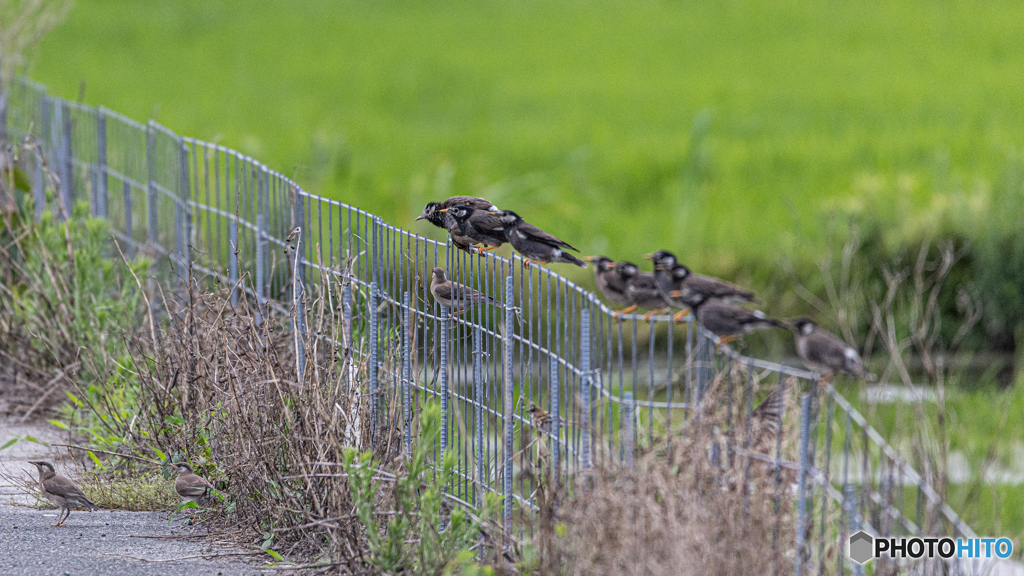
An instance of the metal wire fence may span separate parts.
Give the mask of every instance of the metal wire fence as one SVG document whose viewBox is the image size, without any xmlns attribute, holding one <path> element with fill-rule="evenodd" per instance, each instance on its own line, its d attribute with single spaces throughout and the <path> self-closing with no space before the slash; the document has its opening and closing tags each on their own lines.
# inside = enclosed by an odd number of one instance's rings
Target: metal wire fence
<svg viewBox="0 0 1024 576">
<path fill-rule="evenodd" d="M 14 138 L 32 134 L 42 144 L 32 180 L 37 212 L 46 204 L 45 162 L 59 178 L 55 202 L 66 215 L 74 202 L 87 201 L 92 214 L 109 219 L 114 235 L 132 250 L 158 257 L 165 270 L 188 263 L 210 279 L 245 291 L 259 303 L 293 315 L 297 330 L 307 332 L 304 292 L 330 278 L 346 286 L 337 313 L 346 316 L 349 334 L 314 334 L 348 353 L 367 354 L 370 368 L 365 391 L 371 400 L 375 425 L 399 418 L 406 448 L 411 444 L 413 414 L 425 403 L 439 403 L 443 414 L 438 458 L 454 454 L 458 463 L 447 487 L 454 497 L 478 503 L 487 491 L 500 494 L 507 528 L 521 531 L 534 511 L 535 475 L 521 473 L 535 466 L 536 437 L 544 436 L 552 448 L 544 465 L 565 481 L 597 463 L 630 462 L 663 439 L 687 435 L 688 421 L 701 416 L 707 398 L 717 403 L 716 438 L 708 443 L 708 456 L 717 467 L 743 471 L 735 481 L 748 494 L 752 466 L 762 466 L 774 476 L 777 489 L 792 494 L 793 509 L 775 509 L 776 515 L 796 518 L 795 542 L 776 542 L 777 556 L 793 562 L 795 574 L 859 572 L 844 553 L 848 535 L 862 529 L 874 535 L 975 535 L 934 490 L 831 385 L 819 386 L 813 372 L 742 355 L 727 347 L 718 350 L 692 317 L 675 324 L 670 316 L 616 316 L 595 295 L 544 267 L 524 267 L 522 259 L 466 254 L 445 243 L 414 234 L 354 206 L 307 193 L 287 177 L 234 150 L 176 134 L 154 122 L 140 123 L 104 108 L 93 108 L 48 95 L 44 86 L 22 78 L 9 87 L 6 129 Z M 427 296 L 433 267 L 445 268 L 449 278 L 499 299 L 502 306 L 482 305 L 456 315 Z M 784 412 L 768 443 L 756 441 L 758 402 L 781 386 Z M 533 404 L 550 414 L 544 423 L 530 417 Z M 976 572 L 980 567 L 953 562 L 953 572 Z M 173 274 L 153 278 L 173 282 Z"/>
</svg>

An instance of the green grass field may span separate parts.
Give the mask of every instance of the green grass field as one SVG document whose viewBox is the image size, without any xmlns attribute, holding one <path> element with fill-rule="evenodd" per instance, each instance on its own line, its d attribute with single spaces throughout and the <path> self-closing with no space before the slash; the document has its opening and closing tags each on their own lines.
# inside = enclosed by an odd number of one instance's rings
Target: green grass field
<svg viewBox="0 0 1024 576">
<path fill-rule="evenodd" d="M 131 2 L 79 0 L 66 23 L 47 36 L 30 73 L 56 93 L 74 99 L 85 82 L 84 99 L 142 119 L 151 116 L 180 133 L 223 142 L 297 177 L 308 189 L 368 208 L 417 231 L 429 229 L 411 221 L 426 201 L 453 193 L 481 193 L 590 252 L 631 259 L 658 247 L 673 247 L 688 261 L 711 272 L 729 269 L 736 261 L 776 263 L 778 255 L 806 256 L 820 251 L 826 211 L 871 196 L 879 209 L 897 211 L 908 227 L 927 225 L 929 212 L 960 192 L 982 194 L 1001 180 L 1008 160 L 1024 149 L 1024 35 L 1024 5 L 1013 2 L 946 1 L 834 2 L 674 2 L 602 0 L 496 2 L 193 1 Z"/>
</svg>

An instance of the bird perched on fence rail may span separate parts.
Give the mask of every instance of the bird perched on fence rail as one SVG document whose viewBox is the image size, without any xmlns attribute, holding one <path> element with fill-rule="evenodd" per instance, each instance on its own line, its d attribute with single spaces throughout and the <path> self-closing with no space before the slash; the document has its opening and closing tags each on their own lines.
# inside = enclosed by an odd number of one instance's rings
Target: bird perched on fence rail
<svg viewBox="0 0 1024 576">
<path fill-rule="evenodd" d="M 663 249 L 645 256 L 653 261 L 657 287 L 663 298 L 672 306 L 682 309 L 674 318 L 680 322 L 691 309 L 712 298 L 719 299 L 725 303 L 744 302 L 757 302 L 754 293 L 721 279 L 692 272 L 688 267 L 679 263 L 673 254 Z"/>
<path fill-rule="evenodd" d="M 472 239 L 464 234 L 454 216 L 448 213 L 450 209 L 461 206 L 476 210 L 495 211 L 499 210 L 489 200 L 477 197 L 458 195 L 447 198 L 441 202 L 428 202 L 420 215 L 415 220 L 425 219 L 432 224 L 447 231 L 455 246 L 465 251 L 469 252 L 474 243 Z"/>
<path fill-rule="evenodd" d="M 626 283 L 615 270 L 615 262 L 611 259 L 605 256 L 588 256 L 583 259 L 594 264 L 595 278 L 596 285 L 603 295 L 611 302 L 617 305 L 624 306 L 629 306 L 629 300 L 626 294 Z"/>
<path fill-rule="evenodd" d="M 831 380 L 836 372 L 870 380 L 875 379 L 874 375 L 866 371 L 860 356 L 855 349 L 847 345 L 835 335 L 821 328 L 811 319 L 804 317 L 792 321 L 790 325 L 794 332 L 797 354 L 809 367 L 822 373 L 824 381 Z"/>
<path fill-rule="evenodd" d="M 668 306 L 658 289 L 654 275 L 648 272 L 641 272 L 637 266 L 631 262 L 621 261 L 615 264 L 615 272 L 625 285 L 625 294 L 630 306 L 615 315 L 631 313 L 638 308 L 643 308 L 648 310 L 644 317 L 645 321 L 649 321 L 654 314 L 665 310 Z"/>
<path fill-rule="evenodd" d="M 462 236 L 469 238 L 477 248 L 479 253 L 498 248 L 507 241 L 502 223 L 496 212 L 492 211 L 471 208 L 464 206 L 457 206 L 447 209 L 441 209 L 440 211 L 451 215 L 455 220 Z"/>
<path fill-rule="evenodd" d="M 587 268 L 587 263 L 564 250 L 579 251 L 575 247 L 533 225 L 526 222 L 515 212 L 506 210 L 498 212 L 503 225 L 506 238 L 525 260 L 524 264 L 527 269 L 532 262 L 541 264 L 554 263 L 571 263 L 583 268 Z"/>
<path fill-rule="evenodd" d="M 78 487 L 67 477 L 57 474 L 52 464 L 46 461 L 34 461 L 29 463 L 35 465 L 39 474 L 39 484 L 42 496 L 60 507 L 60 515 L 57 522 L 51 526 L 62 526 L 70 514 L 71 509 L 77 507 L 84 507 L 92 511 L 100 508 L 90 501 Z"/>
<path fill-rule="evenodd" d="M 503 303 L 472 288 L 447 279 L 443 268 L 435 267 L 432 272 L 432 278 L 430 286 L 430 290 L 436 301 L 453 312 L 457 310 L 460 314 L 470 307 L 483 303 L 500 307 L 504 307 Z"/>
<path fill-rule="evenodd" d="M 190 464 L 183 462 L 175 463 L 177 470 L 177 477 L 174 486 L 176 492 L 183 502 L 194 502 L 197 504 L 203 504 L 212 500 L 212 496 L 215 489 L 211 483 L 194 472 Z"/>
<path fill-rule="evenodd" d="M 774 327 L 789 328 L 785 322 L 767 317 L 763 312 L 730 306 L 717 299 L 710 299 L 702 303 L 698 304 L 695 309 L 696 318 L 700 324 L 716 335 L 716 347 L 736 340 L 756 330 Z"/>
</svg>

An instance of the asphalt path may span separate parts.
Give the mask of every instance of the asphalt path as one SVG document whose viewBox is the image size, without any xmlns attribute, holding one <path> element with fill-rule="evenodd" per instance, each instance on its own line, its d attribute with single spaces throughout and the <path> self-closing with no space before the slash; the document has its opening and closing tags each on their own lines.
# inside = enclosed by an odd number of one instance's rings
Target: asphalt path
<svg viewBox="0 0 1024 576">
<path fill-rule="evenodd" d="M 0 576 L 66 575 L 85 576 L 136 576 L 158 574 L 162 576 L 241 575 L 280 573 L 276 570 L 259 570 L 269 557 L 203 537 L 202 525 L 186 526 L 188 511 L 178 514 L 169 524 L 167 512 L 73 511 L 63 527 L 50 526 L 57 521 L 59 510 L 38 507 L 38 500 L 15 483 L 0 480 Z M 0 452 L 0 472 L 18 478 L 36 478 L 35 468 L 26 462 L 38 459 L 54 459 L 54 454 L 44 443 L 66 442 L 59 430 L 45 423 L 22 424 L 14 420 L 0 420 L 0 447 L 13 437 L 30 435 L 43 443 L 20 442 Z M 72 468 L 57 462 L 58 472 L 71 474 Z"/>
</svg>

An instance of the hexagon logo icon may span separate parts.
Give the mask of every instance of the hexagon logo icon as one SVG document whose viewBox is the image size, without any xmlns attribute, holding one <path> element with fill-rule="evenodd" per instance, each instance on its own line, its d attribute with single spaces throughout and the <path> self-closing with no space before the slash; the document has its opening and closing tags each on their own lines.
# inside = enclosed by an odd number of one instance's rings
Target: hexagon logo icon
<svg viewBox="0 0 1024 576">
<path fill-rule="evenodd" d="M 859 564 L 864 564 L 873 558 L 873 539 L 870 535 L 863 531 L 858 531 L 849 538 L 849 555 L 851 559 Z"/>
</svg>

